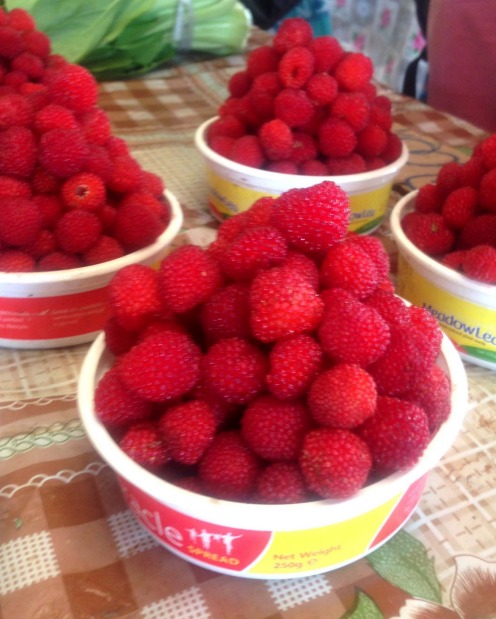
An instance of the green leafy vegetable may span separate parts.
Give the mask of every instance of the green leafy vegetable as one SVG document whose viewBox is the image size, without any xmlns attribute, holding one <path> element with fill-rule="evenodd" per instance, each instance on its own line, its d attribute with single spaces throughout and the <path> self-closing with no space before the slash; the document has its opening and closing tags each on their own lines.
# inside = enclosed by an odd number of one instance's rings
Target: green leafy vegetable
<svg viewBox="0 0 496 619">
<path fill-rule="evenodd" d="M 358 595 L 358 599 L 355 608 L 344 616 L 343 619 L 384 619 L 384 616 L 374 602 L 367 595 L 360 591 Z"/>
</svg>

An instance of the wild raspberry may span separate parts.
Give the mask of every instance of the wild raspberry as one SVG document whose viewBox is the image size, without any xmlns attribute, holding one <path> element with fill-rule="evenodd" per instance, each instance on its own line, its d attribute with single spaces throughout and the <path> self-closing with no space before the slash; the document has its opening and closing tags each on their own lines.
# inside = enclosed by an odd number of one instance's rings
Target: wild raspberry
<svg viewBox="0 0 496 619">
<path fill-rule="evenodd" d="M 2 196 L 2 205 L 0 211 L 0 243 L 15 248 L 19 248 L 33 243 L 41 231 L 42 225 L 41 216 L 37 204 L 31 199 L 6 196 Z"/>
<path fill-rule="evenodd" d="M 22 72 L 24 74 L 31 80 L 37 80 L 43 77 L 45 70 L 44 64 L 40 58 L 28 52 L 23 52 L 13 59 L 11 66 L 13 70 Z"/>
<path fill-rule="evenodd" d="M 293 461 L 298 457 L 305 433 L 310 427 L 310 420 L 307 410 L 301 401 L 284 402 L 271 395 L 262 395 L 249 403 L 246 407 L 241 418 L 241 434 L 248 445 L 258 456 L 268 461 Z"/>
<path fill-rule="evenodd" d="M 222 287 L 216 291 L 206 300 L 201 309 L 201 322 L 204 335 L 210 344 L 220 340 L 235 337 L 247 338 L 251 335 L 250 331 L 248 297 L 249 288 L 247 283 L 235 283 Z"/>
<path fill-rule="evenodd" d="M 126 193 L 140 189 L 142 174 L 141 165 L 132 157 L 128 155 L 115 156 L 112 160 L 112 173 L 107 182 L 107 187 L 113 191 L 120 193 Z"/>
<path fill-rule="evenodd" d="M 230 158 L 230 152 L 236 139 L 230 137 L 221 135 L 217 135 L 212 137 L 209 143 L 210 148 L 215 152 L 220 155 L 226 158 Z"/>
<path fill-rule="evenodd" d="M 162 441 L 156 423 L 150 422 L 141 422 L 143 423 L 132 424 L 127 430 L 119 442 L 119 447 L 134 461 L 142 466 L 153 469 L 160 468 L 169 462 L 170 458 Z"/>
<path fill-rule="evenodd" d="M 259 141 L 265 156 L 268 160 L 275 161 L 288 158 L 292 152 L 293 140 L 292 132 L 289 126 L 280 119 L 272 119 L 261 126 L 258 133 Z"/>
<path fill-rule="evenodd" d="M 338 94 L 338 84 L 334 77 L 325 73 L 314 73 L 309 79 L 305 87 L 307 93 L 310 99 L 317 105 L 326 105 L 333 102 Z"/>
<path fill-rule="evenodd" d="M 24 250 L 37 260 L 54 251 L 57 249 L 57 244 L 54 233 L 50 230 L 46 229 L 42 229 L 38 236 L 36 238 L 31 244 L 24 246 Z"/>
<path fill-rule="evenodd" d="M 298 173 L 298 168 L 295 163 L 289 160 L 282 160 L 278 161 L 273 161 L 266 164 L 265 170 L 281 174 L 289 174 L 293 175 Z"/>
<path fill-rule="evenodd" d="M 407 307 L 407 313 L 410 324 L 410 328 L 423 334 L 429 343 L 429 352 L 425 347 L 421 350 L 427 363 L 434 363 L 441 349 L 443 334 L 438 322 L 428 309 L 421 306 L 411 305 Z M 419 340 L 419 345 L 422 343 Z"/>
<path fill-rule="evenodd" d="M 115 238 L 102 234 L 96 243 L 85 252 L 83 253 L 82 258 L 85 265 L 93 265 L 121 258 L 125 253 L 123 248 Z"/>
<path fill-rule="evenodd" d="M 336 97 L 331 106 L 331 116 L 343 119 L 356 131 L 360 131 L 365 128 L 369 120 L 371 113 L 371 106 L 367 99 L 363 93 L 357 92 L 350 93 L 348 92 L 340 92 Z"/>
<path fill-rule="evenodd" d="M 485 173 L 481 180 L 478 192 L 478 200 L 480 205 L 483 209 L 496 214 L 496 200 L 495 196 L 496 186 L 496 168 L 493 168 Z"/>
<path fill-rule="evenodd" d="M 357 144 L 357 138 L 354 130 L 350 124 L 345 120 L 333 117 L 328 117 L 320 126 L 318 132 L 318 138 L 319 148 L 322 154 L 329 157 L 347 157 L 353 152 Z"/>
<path fill-rule="evenodd" d="M 72 269 L 83 266 L 80 258 L 74 254 L 56 250 L 44 256 L 37 262 L 37 271 L 52 271 Z"/>
<path fill-rule="evenodd" d="M 309 121 L 312 116 L 314 109 L 313 103 L 308 96 L 305 91 L 293 88 L 285 88 L 276 95 L 274 102 L 274 113 L 275 117 L 283 121 L 291 127 L 300 127 Z"/>
<path fill-rule="evenodd" d="M 255 48 L 249 52 L 246 62 L 246 69 L 250 78 L 253 79 L 259 75 L 277 70 L 279 59 L 279 55 L 273 47 L 269 45 L 262 45 Z"/>
<path fill-rule="evenodd" d="M 253 135 L 245 135 L 235 140 L 229 152 L 229 158 L 238 163 L 251 167 L 258 168 L 262 167 L 264 160 L 263 150 L 262 149 L 258 138 Z"/>
<path fill-rule="evenodd" d="M 92 109 L 79 115 L 78 120 L 84 135 L 88 143 L 103 146 L 107 141 L 111 134 L 111 125 L 108 116 L 104 110 L 98 107 Z"/>
<path fill-rule="evenodd" d="M 34 19 L 31 14 L 27 11 L 21 8 L 12 8 L 7 14 L 7 22 L 10 27 L 18 31 L 24 32 L 25 31 L 33 31 L 35 28 L 35 23 Z"/>
<path fill-rule="evenodd" d="M 247 216 L 245 220 L 245 228 L 266 227 L 271 225 L 272 206 L 274 202 L 274 198 L 271 196 L 263 196 L 254 201 L 247 212 Z"/>
<path fill-rule="evenodd" d="M 356 148 L 357 152 L 367 159 L 369 159 L 380 156 L 383 152 L 387 144 L 387 134 L 385 130 L 378 125 L 370 122 L 366 127 L 357 134 L 357 143 Z M 380 164 L 378 167 L 382 167 Z"/>
<path fill-rule="evenodd" d="M 306 278 L 313 288 L 317 291 L 319 290 L 319 270 L 317 264 L 309 257 L 297 251 L 293 251 L 289 250 L 286 259 L 281 265 L 300 272 L 302 276 Z"/>
<path fill-rule="evenodd" d="M 441 255 L 448 252 L 453 248 L 455 240 L 455 236 L 453 232 L 447 225 L 443 217 L 440 213 L 429 213 L 409 212 L 403 219 L 401 223 L 404 233 L 412 243 L 422 251 L 431 256 Z"/>
<path fill-rule="evenodd" d="M 246 94 L 250 88 L 252 81 L 252 79 L 247 70 L 239 70 L 231 76 L 228 82 L 228 90 L 230 95 L 236 97 L 240 97 Z"/>
<path fill-rule="evenodd" d="M 364 88 L 371 79 L 373 75 L 373 65 L 371 59 L 364 54 L 359 52 L 349 52 L 343 56 L 334 71 L 334 75 L 342 89 L 349 91 L 358 91 Z"/>
<path fill-rule="evenodd" d="M 234 139 L 236 139 L 242 136 L 246 133 L 244 125 L 238 117 L 231 115 L 227 115 L 216 119 L 207 129 L 207 140 L 210 145 L 213 138 L 220 136 L 225 136 Z"/>
<path fill-rule="evenodd" d="M 91 73 L 85 68 L 79 65 L 69 63 L 47 70 L 44 77 L 44 82 L 47 86 L 54 103 L 65 106 L 76 112 L 86 112 L 96 105 L 98 98 L 98 93 L 97 82 Z"/>
<path fill-rule="evenodd" d="M 9 196 L 23 198 L 30 198 L 32 195 L 32 191 L 31 186 L 28 181 L 8 176 L 0 176 L 0 196 Z"/>
<path fill-rule="evenodd" d="M 286 51 L 280 60 L 277 69 L 279 77 L 284 88 L 302 88 L 313 74 L 315 61 L 312 53 L 307 47 L 299 46 L 295 46 Z"/>
<path fill-rule="evenodd" d="M 236 337 L 218 341 L 209 348 L 202 360 L 202 373 L 208 388 L 227 402 L 238 404 L 245 404 L 257 396 L 263 390 L 267 366 L 267 361 L 263 352 L 249 341 Z"/>
<path fill-rule="evenodd" d="M 496 247 L 496 214 L 488 213 L 483 213 L 468 221 L 459 234 L 458 241 L 459 248 L 467 249 L 479 245 L 491 245 Z"/>
<path fill-rule="evenodd" d="M 366 443 L 354 433 L 348 430 L 325 428 L 318 428 L 307 433 L 304 440 L 299 462 L 305 481 L 310 490 L 324 498 L 344 499 L 354 494 L 365 485 L 372 465 L 372 457 Z"/>
<path fill-rule="evenodd" d="M 467 250 L 462 261 L 462 271 L 468 277 L 483 283 L 492 284 L 496 284 L 496 248 L 488 245 L 478 245 Z"/>
<path fill-rule="evenodd" d="M 440 212 L 443 204 L 443 199 L 439 191 L 438 186 L 434 183 L 427 183 L 419 188 L 415 201 L 415 210 L 422 213 L 436 212 Z"/>
<path fill-rule="evenodd" d="M 115 214 L 115 221 L 113 225 L 114 235 L 116 239 L 120 242 L 127 252 L 133 251 L 149 245 L 154 242 L 163 231 L 165 227 L 159 215 L 144 204 L 133 202 L 131 203 L 123 204 L 118 207 Z"/>
<path fill-rule="evenodd" d="M 273 46 L 278 52 L 283 53 L 289 49 L 296 46 L 305 46 L 309 44 L 313 37 L 313 33 L 312 28 L 308 21 L 300 17 L 292 17 L 284 20 L 276 32 L 273 39 Z"/>
<path fill-rule="evenodd" d="M 383 290 L 380 288 L 376 288 L 371 295 L 366 298 L 365 303 L 378 311 L 379 313 L 390 326 L 408 324 L 410 318 L 407 306 L 400 297 L 390 292 Z"/>
<path fill-rule="evenodd" d="M 299 165 L 300 164 L 308 160 L 315 160 L 318 153 L 316 140 L 312 135 L 294 130 L 293 135 L 292 148 L 289 156 L 290 160 Z"/>
<path fill-rule="evenodd" d="M 0 272 L 31 272 L 35 271 L 35 260 L 28 252 L 12 249 L 8 250 L 0 251 Z"/>
<path fill-rule="evenodd" d="M 159 284 L 162 298 L 166 306 L 175 312 L 185 312 L 206 301 L 214 291 L 220 287 L 222 280 L 218 265 L 214 261 L 201 247 L 192 245 L 185 245 L 176 249 L 165 257 L 162 261 L 159 270 Z"/>
<path fill-rule="evenodd" d="M 344 52 L 339 42 L 335 37 L 329 36 L 320 36 L 312 39 L 308 45 L 309 49 L 313 52 L 315 60 L 315 73 L 332 73 L 339 61 L 343 57 Z"/>
<path fill-rule="evenodd" d="M 216 422 L 213 412 L 207 403 L 197 400 L 193 400 L 169 407 L 161 416 L 158 421 L 158 427 L 161 438 L 170 456 L 174 461 L 187 465 L 192 465 L 197 463 L 213 440 L 216 428 Z"/>
<path fill-rule="evenodd" d="M 367 168 L 364 158 L 354 151 L 351 155 L 344 157 L 330 157 L 326 159 L 328 174 L 332 176 L 338 176 L 365 172 Z"/>
<path fill-rule="evenodd" d="M 390 260 L 389 255 L 380 239 L 376 237 L 368 235 L 361 235 L 356 233 L 348 236 L 346 243 L 354 245 L 359 247 L 367 253 L 374 265 L 377 271 L 379 281 L 382 281 L 388 278 L 390 270 Z"/>
<path fill-rule="evenodd" d="M 24 43 L 20 32 L 6 25 L 0 25 L 0 56 L 1 56 L 7 59 L 12 59 L 24 51 Z"/>
<path fill-rule="evenodd" d="M 72 129 L 77 130 L 79 127 L 78 123 L 72 111 L 63 106 L 54 104 L 49 104 L 38 111 L 35 116 L 33 125 L 35 130 L 40 134 L 41 134 L 54 129 Z"/>
<path fill-rule="evenodd" d="M 397 135 L 390 133 L 393 125 L 393 120 L 391 110 L 380 103 L 379 104 L 376 99 L 370 104 L 370 119 L 372 123 L 377 125 L 383 129 L 389 135 Z M 399 157 L 400 152 L 398 152 Z"/>
<path fill-rule="evenodd" d="M 71 253 L 78 254 L 86 251 L 97 242 L 102 232 L 102 225 L 99 219 L 95 214 L 81 209 L 77 209 L 64 213 L 55 226 L 55 235 L 59 247 L 64 251 Z"/>
<path fill-rule="evenodd" d="M 297 464 L 288 462 L 274 462 L 265 467 L 258 477 L 256 485 L 255 498 L 257 502 L 268 504 L 286 504 L 304 502 L 307 498 L 307 493 L 303 477 Z"/>
<path fill-rule="evenodd" d="M 42 59 L 46 59 L 51 50 L 51 42 L 48 36 L 44 32 L 37 30 L 23 32 L 23 42 L 25 51 L 35 55 Z"/>
<path fill-rule="evenodd" d="M 103 147 L 98 146 L 94 144 L 89 144 L 89 152 L 82 170 L 98 176 L 106 183 L 108 183 L 112 177 L 113 173 L 113 163 L 106 149 Z"/>
<path fill-rule="evenodd" d="M 34 112 L 33 108 L 28 99 L 17 94 L 6 95 L 0 96 L 0 129 L 4 129 L 16 125 L 29 126 L 33 120 Z"/>
<path fill-rule="evenodd" d="M 366 421 L 358 430 L 360 436 L 367 444 L 373 457 L 374 467 L 379 473 L 386 474 L 410 467 L 416 464 L 430 441 L 430 436 L 427 417 L 423 409 L 412 403 L 392 397 L 379 396 L 377 400 L 377 408 L 375 414 Z"/>
<path fill-rule="evenodd" d="M 0 132 L 0 174 L 24 177 L 29 177 L 33 171 L 36 164 L 37 153 L 35 136 L 29 128 L 22 126 L 11 126 Z"/>
<path fill-rule="evenodd" d="M 436 184 L 441 195 L 444 199 L 452 191 L 461 186 L 462 178 L 462 164 L 455 161 L 451 161 L 441 166 L 436 176 Z"/>
<path fill-rule="evenodd" d="M 300 164 L 298 170 L 300 174 L 308 176 L 328 176 L 328 169 L 325 163 L 319 160 L 314 159 L 310 160 L 306 160 Z"/>
<path fill-rule="evenodd" d="M 39 140 L 38 157 L 39 162 L 43 168 L 57 177 L 66 178 L 81 171 L 82 170 L 89 152 L 88 146 L 81 132 L 77 129 L 53 129 L 43 134 Z"/>
<path fill-rule="evenodd" d="M 79 208 L 90 211 L 97 211 L 103 204 L 106 198 L 106 190 L 105 185 L 101 178 L 93 174 L 85 172 L 81 172 L 67 179 L 63 184 L 61 190 L 61 197 L 67 209 L 75 209 Z"/>
<path fill-rule="evenodd" d="M 467 250 L 462 249 L 460 250 L 455 250 L 447 253 L 440 259 L 440 263 L 445 266 L 456 271 L 461 272 L 462 270 L 462 265 L 465 254 Z"/>
</svg>

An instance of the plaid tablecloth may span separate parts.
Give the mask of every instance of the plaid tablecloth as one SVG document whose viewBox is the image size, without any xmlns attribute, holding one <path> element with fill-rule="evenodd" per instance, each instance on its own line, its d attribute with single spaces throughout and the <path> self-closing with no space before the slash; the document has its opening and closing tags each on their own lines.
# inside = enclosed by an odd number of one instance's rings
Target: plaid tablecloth
<svg viewBox="0 0 496 619">
<path fill-rule="evenodd" d="M 420 504 L 402 532 L 371 556 L 327 574 L 287 580 L 252 580 L 221 575 L 190 564 L 164 550 L 137 524 L 120 495 L 114 475 L 91 448 L 80 422 L 75 397 L 79 372 L 87 345 L 45 351 L 0 349 L 0 619 L 339 619 L 351 610 L 352 617 L 383 618 L 404 617 L 495 617 L 496 607 L 496 381 L 494 372 L 466 363 L 469 385 L 469 404 L 463 430 L 452 447 L 431 474 Z M 226 94 L 226 81 L 245 60 L 239 56 L 178 64 L 141 79 L 101 84 L 100 105 L 109 112 L 115 133 L 126 139 L 137 157 L 147 169 L 159 173 L 181 201 L 186 221 L 179 241 L 207 242 L 214 237 L 216 225 L 206 206 L 206 191 L 202 162 L 192 143 L 196 126 L 213 115 Z M 434 177 L 441 164 L 449 160 L 464 160 L 483 133 L 474 127 L 388 91 L 394 106 L 395 128 L 411 150 L 409 164 L 400 172 L 390 202 Z M 385 223 L 378 232 L 394 255 L 394 246 Z"/>
</svg>

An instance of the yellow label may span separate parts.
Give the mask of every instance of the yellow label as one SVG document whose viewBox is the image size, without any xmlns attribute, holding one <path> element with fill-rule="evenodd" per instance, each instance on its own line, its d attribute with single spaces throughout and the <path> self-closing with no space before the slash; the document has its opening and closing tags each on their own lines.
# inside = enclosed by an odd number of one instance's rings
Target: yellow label
<svg viewBox="0 0 496 619">
<path fill-rule="evenodd" d="M 442 329 L 453 342 L 457 346 L 470 355 L 492 362 L 496 362 L 496 311 L 481 306 L 455 296 L 435 285 L 414 270 L 407 260 L 400 253 L 398 261 L 398 282 L 397 291 L 399 295 L 414 304 L 425 307 L 438 321 Z"/>
</svg>

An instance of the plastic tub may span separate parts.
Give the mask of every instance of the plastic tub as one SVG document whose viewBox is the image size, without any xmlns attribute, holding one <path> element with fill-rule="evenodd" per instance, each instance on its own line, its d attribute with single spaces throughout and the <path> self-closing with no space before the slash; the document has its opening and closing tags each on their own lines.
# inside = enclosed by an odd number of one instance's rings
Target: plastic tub
<svg viewBox="0 0 496 619">
<path fill-rule="evenodd" d="M 0 346 L 15 348 L 31 348 L 40 349 L 81 344 L 93 340 L 103 327 L 108 317 L 107 285 L 118 270 L 129 264 L 138 263 L 149 265 L 158 264 L 168 251 L 168 247 L 181 228 L 183 216 L 178 200 L 171 192 L 166 191 L 165 196 L 171 208 L 171 219 L 169 225 L 153 244 L 117 259 L 92 266 L 56 271 L 25 273 L 0 273 Z"/>
<path fill-rule="evenodd" d="M 429 472 L 446 452 L 460 430 L 467 404 L 467 381 L 461 358 L 445 335 L 438 363 L 449 373 L 452 387 L 450 416 L 440 428 L 419 461 L 414 467 L 369 485 L 347 500 L 325 500 L 287 505 L 261 505 L 215 499 L 180 488 L 158 477 L 137 464 L 121 450 L 96 416 L 93 404 L 93 395 L 99 379 L 112 364 L 113 358 L 105 347 L 104 338 L 101 334 L 90 348 L 82 366 L 78 390 L 78 404 L 81 417 L 89 439 L 99 454 L 115 472 L 129 507 L 140 524 L 163 546 L 180 557 L 199 566 L 229 575 L 252 578 L 292 578 L 330 571 L 355 561 L 382 545 L 404 525 L 419 502 Z"/>
<path fill-rule="evenodd" d="M 475 281 L 443 265 L 418 249 L 405 235 L 401 226 L 401 219 L 409 212 L 413 210 L 417 191 L 413 191 L 402 198 L 392 210 L 390 222 L 391 230 L 399 251 L 397 283 L 398 294 L 414 304 L 426 307 L 437 319 L 442 329 L 453 342 L 463 359 L 484 367 L 496 370 L 496 286 Z"/>
<path fill-rule="evenodd" d="M 336 176 L 313 176 L 293 175 L 266 171 L 239 164 L 219 155 L 208 146 L 206 140 L 206 133 L 210 124 L 214 122 L 216 117 L 203 123 L 195 132 L 195 143 L 205 162 L 208 187 L 208 201 L 210 209 L 217 219 L 222 220 L 250 208 L 254 201 L 263 196 L 277 196 L 290 189 L 308 187 L 329 180 L 335 181 L 349 195 L 351 212 L 349 229 L 362 234 L 369 233 L 379 227 L 385 214 L 394 178 L 398 172 L 408 161 L 408 150 L 404 142 L 400 157 L 392 163 L 382 168 L 364 173 Z"/>
</svg>

